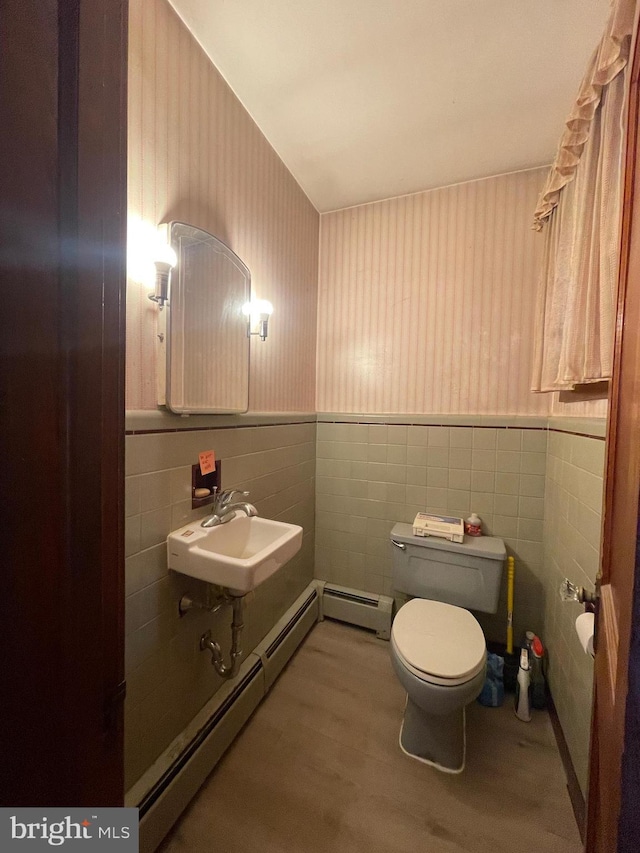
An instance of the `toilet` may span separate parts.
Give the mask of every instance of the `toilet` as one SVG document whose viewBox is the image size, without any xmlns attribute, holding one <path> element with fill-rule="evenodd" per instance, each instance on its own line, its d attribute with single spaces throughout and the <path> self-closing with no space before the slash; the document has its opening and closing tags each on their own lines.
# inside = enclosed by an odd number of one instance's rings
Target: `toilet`
<svg viewBox="0 0 640 853">
<path fill-rule="evenodd" d="M 503 540 L 495 537 L 465 537 L 463 543 L 453 543 L 441 538 L 413 536 L 412 524 L 396 523 L 391 532 L 393 559 L 393 585 L 396 592 L 412 598 L 397 611 L 391 630 L 391 657 L 394 670 L 408 695 L 400 735 L 400 747 L 409 756 L 447 773 L 461 773 L 465 763 L 465 707 L 480 694 L 485 678 L 486 662 L 486 645 L 483 631 L 470 609 L 493 613 L 497 610 L 502 572 L 506 551 Z"/>
</svg>

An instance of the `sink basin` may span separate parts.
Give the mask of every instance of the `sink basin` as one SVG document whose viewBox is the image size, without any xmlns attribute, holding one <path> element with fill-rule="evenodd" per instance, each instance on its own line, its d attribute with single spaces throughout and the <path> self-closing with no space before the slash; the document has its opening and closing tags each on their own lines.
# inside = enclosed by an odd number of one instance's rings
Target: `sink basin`
<svg viewBox="0 0 640 853">
<path fill-rule="evenodd" d="M 301 547 L 303 530 L 300 526 L 258 517 L 238 516 L 229 522 L 212 528 L 203 528 L 198 520 L 171 533 L 167 538 L 168 567 L 186 575 L 242 593 L 249 592 L 273 574 L 295 555 Z"/>
</svg>

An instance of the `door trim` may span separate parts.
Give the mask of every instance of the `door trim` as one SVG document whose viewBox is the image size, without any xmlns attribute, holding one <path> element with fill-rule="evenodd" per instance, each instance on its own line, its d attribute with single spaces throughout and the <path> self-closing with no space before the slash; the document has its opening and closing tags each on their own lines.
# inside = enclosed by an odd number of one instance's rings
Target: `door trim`
<svg viewBox="0 0 640 853">
<path fill-rule="evenodd" d="M 0 575 L 0 669 L 3 679 L 0 734 L 0 752 L 11 771 L 0 779 L 0 804 L 11 806 L 98 806 L 123 804 L 123 709 L 119 687 L 123 680 L 124 323 L 125 315 L 127 2 L 123 0 L 3 0 L 0 34 L 0 183 L 2 190 L 0 277 L 0 485 L 2 568 Z"/>
</svg>

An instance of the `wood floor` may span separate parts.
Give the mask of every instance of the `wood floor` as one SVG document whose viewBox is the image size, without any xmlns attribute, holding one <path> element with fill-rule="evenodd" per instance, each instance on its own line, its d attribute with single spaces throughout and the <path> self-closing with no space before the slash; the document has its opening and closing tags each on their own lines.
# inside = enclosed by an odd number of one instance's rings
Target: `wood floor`
<svg viewBox="0 0 640 853">
<path fill-rule="evenodd" d="M 536 711 L 531 724 L 518 721 L 514 714 L 511 696 L 501 709 L 484 708 L 474 703 L 467 709 L 467 767 L 460 776 L 448 776 L 403 755 L 397 743 L 405 696 L 391 669 L 388 644 L 361 630 L 330 621 L 319 622 L 165 842 L 162 853 L 213 851 L 224 853 L 387 853 L 501 853 L 577 853 L 582 849 L 566 790 L 563 770 L 547 714 Z"/>
</svg>

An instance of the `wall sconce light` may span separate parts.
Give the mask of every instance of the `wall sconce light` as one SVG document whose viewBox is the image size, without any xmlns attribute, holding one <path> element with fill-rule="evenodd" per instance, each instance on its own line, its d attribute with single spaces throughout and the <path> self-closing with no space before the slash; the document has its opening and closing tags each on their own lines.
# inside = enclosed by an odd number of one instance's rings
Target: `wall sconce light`
<svg viewBox="0 0 640 853">
<path fill-rule="evenodd" d="M 247 317 L 247 336 L 258 335 L 262 341 L 266 340 L 268 333 L 268 324 L 269 318 L 273 312 L 273 308 L 272 303 L 266 300 L 252 300 L 249 302 L 245 303 L 242 309 L 242 313 Z"/>
<path fill-rule="evenodd" d="M 173 248 L 167 242 L 158 242 L 155 252 L 154 263 L 156 271 L 155 284 L 155 292 L 148 295 L 149 299 L 159 304 L 161 309 L 167 304 L 169 296 L 169 286 L 171 270 L 174 268 L 177 262 L 177 257 Z"/>
</svg>

